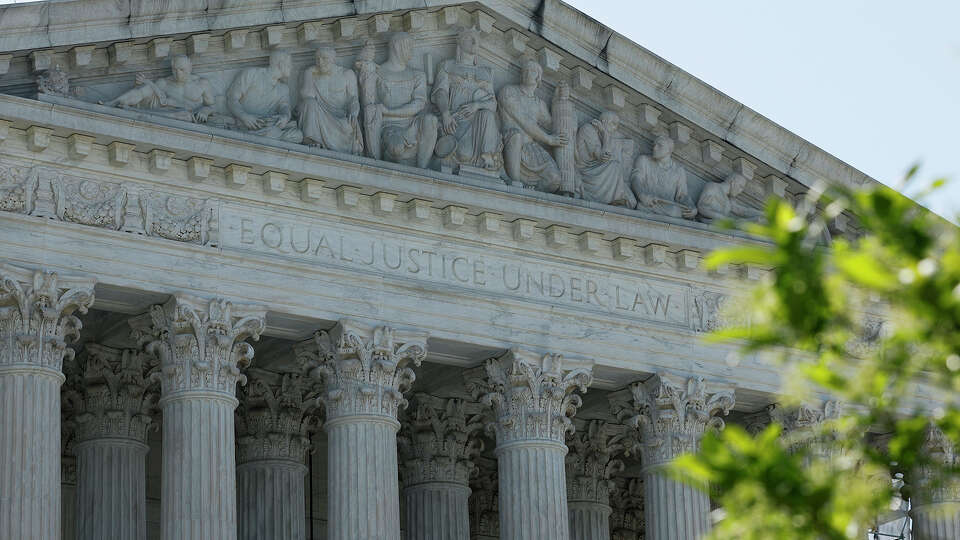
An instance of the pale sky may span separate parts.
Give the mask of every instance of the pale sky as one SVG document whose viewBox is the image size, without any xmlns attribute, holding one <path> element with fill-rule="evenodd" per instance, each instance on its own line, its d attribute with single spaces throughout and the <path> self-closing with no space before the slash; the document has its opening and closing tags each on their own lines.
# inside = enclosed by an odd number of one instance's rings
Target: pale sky
<svg viewBox="0 0 960 540">
<path fill-rule="evenodd" d="M 766 0 L 691 0 L 684 2 L 625 0 L 565 0 L 577 8 L 797 134 L 882 182 L 895 185 L 913 162 L 923 163 L 919 178 L 926 181 L 945 176 L 955 181 L 925 204 L 949 218 L 960 213 L 960 67 L 960 0 L 809 0 L 791 3 Z"/>
<path fill-rule="evenodd" d="M 925 204 L 951 218 L 960 212 L 960 7 L 960 0 L 808 0 L 799 3 L 764 0 L 690 0 L 685 2 L 622 0 L 564 0 L 599 21 L 874 178 L 895 185 L 913 162 L 922 162 L 919 179 L 929 180 L 947 175 L 954 182 Z"/>
</svg>

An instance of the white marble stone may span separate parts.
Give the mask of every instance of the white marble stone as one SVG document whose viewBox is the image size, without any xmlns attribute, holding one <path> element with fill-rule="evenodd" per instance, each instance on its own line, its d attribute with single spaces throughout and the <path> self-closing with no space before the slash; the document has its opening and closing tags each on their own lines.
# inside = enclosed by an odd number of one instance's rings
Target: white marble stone
<svg viewBox="0 0 960 540">
<path fill-rule="evenodd" d="M 914 540 L 946 540 L 960 537 L 960 485 L 956 478 L 944 478 L 942 474 L 928 467 L 923 467 L 915 481 L 916 495 L 911 499 L 912 507 L 909 514 L 912 519 L 912 532 Z M 924 446 L 924 450 L 934 463 L 942 466 L 955 467 L 959 464 L 957 449 L 946 435 L 934 425 L 928 429 Z"/>
<path fill-rule="evenodd" d="M 69 277 L 0 263 L 0 355 L 0 538 L 35 538 L 39 540 L 59 540 L 61 535 L 61 466 L 60 387 L 64 380 L 62 362 L 74 354 L 65 343 L 78 335 L 81 325 L 74 312 L 84 313 L 94 300 L 94 279 Z"/>
<path fill-rule="evenodd" d="M 249 337 L 258 338 L 264 327 L 265 312 L 253 306 L 237 305 L 222 299 L 208 300 L 177 293 L 164 304 L 153 306 L 148 314 L 130 322 L 146 346 L 146 351 L 158 355 L 160 367 L 163 451 L 161 498 L 161 539 L 167 540 L 233 539 L 237 537 L 237 509 L 234 410 L 237 406 L 236 385 L 243 377 L 239 371 L 253 358 L 253 348 L 243 340 Z"/>
<path fill-rule="evenodd" d="M 398 407 L 406 403 L 403 393 L 415 379 L 413 367 L 419 366 L 426 354 L 426 333 L 397 330 L 389 327 L 373 327 L 346 320 L 340 322 L 329 332 L 318 332 L 313 339 L 297 346 L 297 357 L 310 376 L 322 382 L 324 386 L 320 399 L 326 409 L 325 425 L 328 447 L 328 533 L 330 540 L 352 540 L 357 538 L 400 539 L 400 524 L 397 443 L 396 435 L 400 425 L 397 416 Z"/>
<path fill-rule="evenodd" d="M 590 362 L 565 361 L 561 356 L 513 349 L 501 357 L 488 360 L 483 366 L 466 373 L 468 389 L 493 411 L 492 429 L 496 435 L 496 454 L 498 462 L 500 534 L 504 540 L 519 540 L 527 538 L 551 538 L 566 540 L 570 538 L 567 514 L 567 490 L 564 457 L 567 451 L 563 437 L 574 428 L 570 418 L 582 402 L 574 390 L 584 392 L 592 380 Z"/>
</svg>

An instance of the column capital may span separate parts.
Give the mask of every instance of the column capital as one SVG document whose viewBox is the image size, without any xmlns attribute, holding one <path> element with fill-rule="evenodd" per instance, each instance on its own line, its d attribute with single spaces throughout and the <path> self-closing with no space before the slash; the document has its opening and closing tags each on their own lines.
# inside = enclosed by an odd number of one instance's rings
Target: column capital
<svg viewBox="0 0 960 540">
<path fill-rule="evenodd" d="M 259 460 L 286 460 L 303 463 L 310 446 L 310 434 L 321 426 L 318 398 L 320 391 L 319 383 L 301 375 L 289 373 L 278 373 L 251 367 L 247 372 L 248 383 L 239 390 L 239 405 L 236 411 L 236 423 L 238 438 L 238 464 Z"/>
<path fill-rule="evenodd" d="M 164 304 L 152 306 L 148 313 L 129 321 L 135 336 L 144 346 L 147 352 L 157 355 L 160 361 L 159 376 L 163 398 L 185 392 L 209 392 L 218 393 L 235 398 L 236 382 L 246 382 L 240 370 L 249 364 L 254 355 L 253 347 L 244 341 L 249 337 L 257 341 L 265 325 L 265 310 L 257 306 L 238 304 L 220 298 L 208 299 L 177 293 Z"/>
<path fill-rule="evenodd" d="M 723 429 L 723 420 L 716 415 L 729 413 L 735 402 L 733 386 L 719 383 L 708 383 L 701 377 L 685 378 L 659 373 L 642 382 L 633 384 L 627 388 L 610 394 L 609 398 L 613 412 L 621 421 L 640 430 L 642 461 L 645 468 L 666 463 L 683 453 L 697 451 L 701 437 L 708 427 Z"/>
<path fill-rule="evenodd" d="M 12 366 L 30 366 L 48 369 L 61 372 L 63 359 L 72 359 L 74 351 L 66 346 L 67 341 L 78 337 L 82 324 L 73 313 L 85 313 L 94 301 L 95 279 L 89 277 L 61 276 L 54 272 L 27 269 L 7 264 L 0 264 L 0 368 Z"/>
<path fill-rule="evenodd" d="M 611 504 L 612 508 L 611 519 L 611 540 L 642 540 L 645 536 L 644 501 L 644 484 L 642 478 L 619 478 L 614 483 L 611 493 Z"/>
<path fill-rule="evenodd" d="M 398 441 L 400 446 L 405 487 L 431 482 L 449 482 L 467 486 L 475 468 L 474 461 L 485 445 L 476 437 L 484 428 L 480 405 L 455 398 L 444 399 L 418 392 L 412 399 L 412 407 L 406 415 Z"/>
<path fill-rule="evenodd" d="M 612 476 L 625 470 L 625 463 L 616 457 L 629 450 L 626 426 L 609 423 L 599 420 L 575 421 L 577 430 L 566 438 L 569 451 L 566 457 L 567 493 L 569 502 L 587 502 L 610 505 L 610 492 L 613 485 Z"/>
<path fill-rule="evenodd" d="M 960 452 L 958 448 L 948 436 L 934 424 L 930 424 L 927 429 L 922 449 L 929 460 L 930 465 L 921 465 L 917 479 L 915 483 L 919 489 L 914 489 L 914 509 L 923 505 L 943 503 L 960 503 L 960 481 L 949 478 L 945 479 L 941 467 L 955 467 L 960 466 Z"/>
<path fill-rule="evenodd" d="M 566 433 L 573 430 L 572 418 L 583 401 L 574 391 L 584 392 L 592 382 L 592 362 L 567 359 L 558 354 L 541 354 L 519 349 L 512 349 L 498 358 L 487 360 L 482 367 L 469 370 L 465 373 L 467 388 L 481 403 L 492 408 L 495 416 L 491 429 L 496 432 L 498 447 L 511 442 L 540 440 L 563 444 Z"/>
<path fill-rule="evenodd" d="M 416 377 L 411 366 L 418 367 L 426 355 L 428 334 L 424 332 L 398 330 L 387 326 L 373 326 L 343 319 L 333 329 L 316 333 L 312 339 L 295 346 L 296 356 L 301 366 L 310 377 L 324 381 L 324 390 L 320 398 L 325 408 L 327 423 L 348 416 L 381 416 L 396 421 L 398 409 L 407 405 L 402 393 L 412 385 Z"/>
<path fill-rule="evenodd" d="M 73 415 L 69 422 L 75 430 L 77 442 L 105 438 L 121 438 L 146 443 L 147 432 L 153 421 L 152 415 L 156 412 L 157 390 L 146 375 L 151 367 L 145 354 L 131 349 L 117 349 L 93 343 L 87 343 L 74 362 L 64 366 L 68 374 L 67 382 L 62 393 L 65 406 L 73 408 Z"/>
</svg>

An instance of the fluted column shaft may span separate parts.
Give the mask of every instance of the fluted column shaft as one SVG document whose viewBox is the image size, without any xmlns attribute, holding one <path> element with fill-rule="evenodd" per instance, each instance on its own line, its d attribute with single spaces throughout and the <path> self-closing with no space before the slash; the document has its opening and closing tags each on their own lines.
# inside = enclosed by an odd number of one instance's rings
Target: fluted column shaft
<svg viewBox="0 0 960 540">
<path fill-rule="evenodd" d="M 567 450 L 565 444 L 548 441 L 522 441 L 500 446 L 496 450 L 500 482 L 499 493 L 500 534 L 503 540 L 549 539 L 566 540 L 570 538 L 567 510 L 566 481 L 564 460 Z"/>
<path fill-rule="evenodd" d="M 471 492 L 468 486 L 455 483 L 433 482 L 408 487 L 404 489 L 405 511 L 405 519 L 404 540 L 468 540 L 470 535 L 469 516 L 469 497 Z"/>
<path fill-rule="evenodd" d="M 340 418 L 325 425 L 328 447 L 328 540 L 400 540 L 399 490 L 396 434 L 400 425 L 398 421 L 389 418 L 350 416 Z"/>
<path fill-rule="evenodd" d="M 32 366 L 0 366 L 0 538 L 19 539 L 60 540 L 61 503 L 60 468 L 61 450 L 60 409 L 60 387 L 65 377 L 58 371 Z"/>
<path fill-rule="evenodd" d="M 913 539 L 918 540 L 952 540 L 960 538 L 960 502 L 949 502 L 917 505 L 910 512 L 913 521 L 912 525 Z"/>
<path fill-rule="evenodd" d="M 161 400 L 163 419 L 163 443 L 161 489 L 161 537 L 165 540 L 235 539 L 237 535 L 236 474 L 234 442 L 234 409 L 237 403 L 236 399 L 217 394 L 189 393 Z"/>
<path fill-rule="evenodd" d="M 661 540 L 681 540 L 702 538 L 710 531 L 709 515 L 710 509 L 709 495 L 695 487 L 672 480 L 657 469 L 658 468 L 644 470 L 644 516 L 646 524 L 646 538 Z"/>
<path fill-rule="evenodd" d="M 150 447 L 142 443 L 128 439 L 103 439 L 91 440 L 77 444 L 75 450 L 77 461 L 76 518 L 76 540 L 97 540 L 109 538 L 140 540 L 146 539 L 146 456 Z"/>
<path fill-rule="evenodd" d="M 73 351 L 66 346 L 67 341 L 78 336 L 82 324 L 73 312 L 84 313 L 94 300 L 94 279 L 60 277 L 56 274 L 0 264 L 0 539 L 61 540 L 61 405 L 60 388 L 65 379 L 61 371 L 64 359 L 73 357 Z"/>
<path fill-rule="evenodd" d="M 306 538 L 305 496 L 305 477 L 308 468 L 303 464 L 287 460 L 259 460 L 241 464 L 237 467 L 237 491 L 240 504 L 239 509 L 238 538 L 242 540 L 280 540 L 293 539 L 302 540 Z"/>
<path fill-rule="evenodd" d="M 572 540 L 610 540 L 610 521 L 611 509 L 609 505 L 586 501 L 570 501 L 569 506 L 569 520 L 570 536 Z"/>
</svg>

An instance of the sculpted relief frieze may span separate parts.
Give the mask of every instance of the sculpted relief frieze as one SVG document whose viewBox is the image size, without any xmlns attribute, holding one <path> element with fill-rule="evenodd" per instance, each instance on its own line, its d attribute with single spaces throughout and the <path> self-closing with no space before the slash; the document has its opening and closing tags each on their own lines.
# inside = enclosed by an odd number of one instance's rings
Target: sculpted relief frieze
<svg viewBox="0 0 960 540">
<path fill-rule="evenodd" d="M 47 167 L 22 164 L 7 160 L 0 160 L 0 211 L 38 216 L 88 226 L 113 230 L 122 230 L 182 242 L 204 245 L 216 244 L 217 205 L 215 200 L 188 197 L 156 191 L 139 191 L 136 186 L 77 176 Z"/>
<path fill-rule="evenodd" d="M 206 60 L 204 75 L 194 73 L 194 58 L 172 52 L 169 61 L 170 76 L 136 73 L 132 87 L 125 90 L 86 77 L 86 87 L 70 89 L 67 74 L 52 70 L 41 82 L 41 92 L 138 111 L 178 121 L 256 136 L 319 149 L 474 177 L 671 218 L 711 222 L 720 218 L 759 219 L 761 211 L 740 199 L 756 165 L 749 164 L 746 174 L 710 173 L 726 181 L 716 182 L 689 174 L 688 167 L 676 156 L 675 145 L 689 141 L 689 129 L 669 132 L 655 120 L 644 123 L 646 134 L 634 125 L 624 130 L 624 117 L 637 118 L 626 111 L 624 97 L 605 111 L 583 106 L 591 85 L 582 83 L 575 90 L 556 64 L 525 53 L 506 59 L 486 43 L 491 35 L 474 28 L 461 28 L 452 34 L 452 55 L 449 46 L 423 45 L 415 32 L 389 32 L 377 37 L 356 36 L 333 42 L 309 41 L 310 60 L 304 64 L 305 53 L 295 49 L 273 48 L 262 65 L 227 63 L 218 68 Z M 512 76 L 503 65 L 519 65 L 519 76 Z M 644 139 L 653 139 L 652 151 L 646 152 Z M 52 76 L 61 81 L 54 90 L 49 90 Z"/>
</svg>

